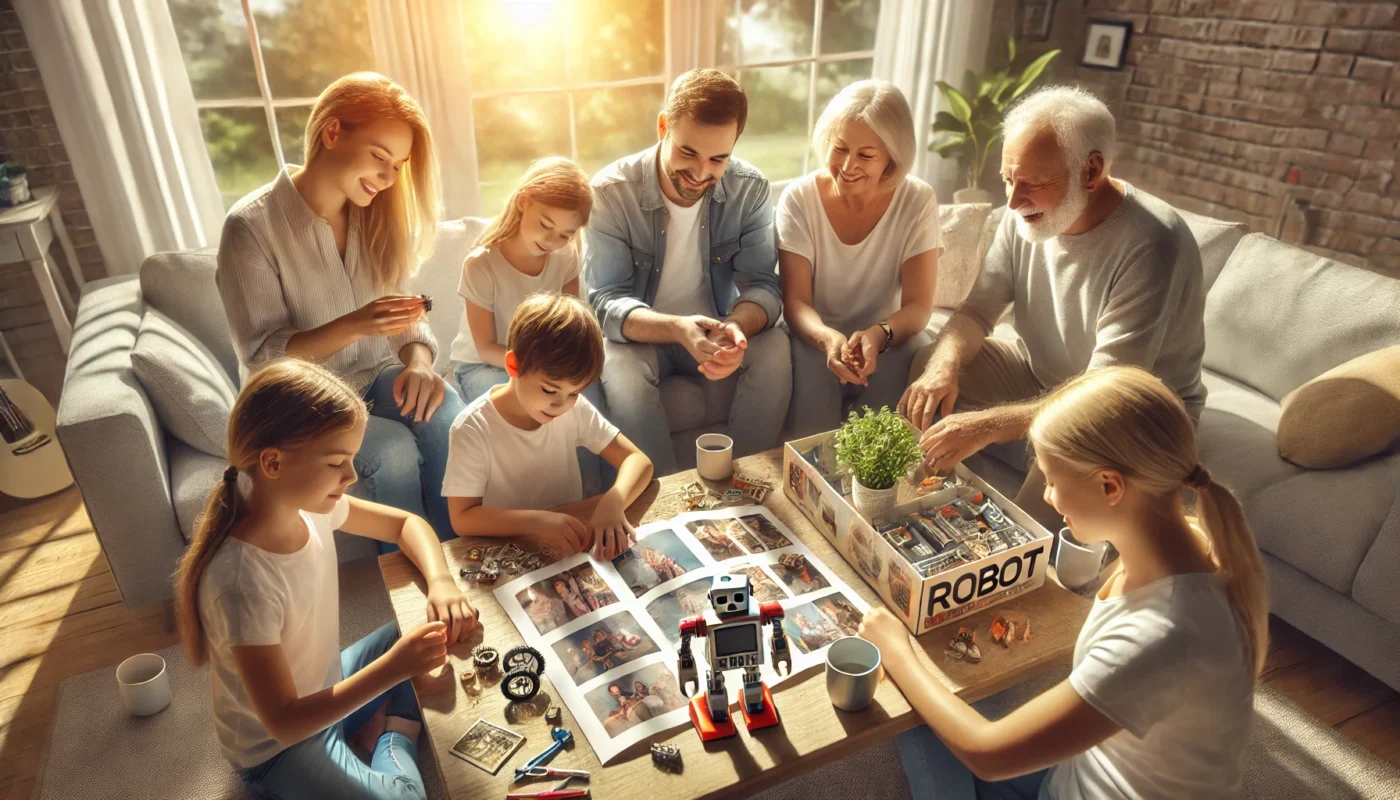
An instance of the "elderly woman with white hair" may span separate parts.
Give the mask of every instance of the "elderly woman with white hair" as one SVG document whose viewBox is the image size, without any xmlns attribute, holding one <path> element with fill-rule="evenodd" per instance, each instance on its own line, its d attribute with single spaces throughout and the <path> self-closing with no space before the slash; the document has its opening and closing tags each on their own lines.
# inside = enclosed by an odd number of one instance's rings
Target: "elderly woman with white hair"
<svg viewBox="0 0 1400 800">
<path fill-rule="evenodd" d="M 923 332 L 931 315 L 941 241 L 936 196 L 927 183 L 908 175 L 916 147 L 912 115 L 901 91 L 887 82 L 868 80 L 847 85 L 826 107 L 816 125 L 813 146 L 826 165 L 787 186 L 776 209 L 784 315 L 792 337 L 793 389 L 788 419 L 793 435 L 802 436 L 838 426 L 844 400 L 874 407 L 897 405 L 916 351 L 928 340 Z"/>
</svg>

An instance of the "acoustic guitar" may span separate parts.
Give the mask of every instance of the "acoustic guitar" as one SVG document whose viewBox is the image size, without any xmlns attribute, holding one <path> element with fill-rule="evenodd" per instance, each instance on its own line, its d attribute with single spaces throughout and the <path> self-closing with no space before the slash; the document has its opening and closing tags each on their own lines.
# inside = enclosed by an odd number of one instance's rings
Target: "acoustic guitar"
<svg viewBox="0 0 1400 800">
<path fill-rule="evenodd" d="M 73 479 L 62 450 L 55 436 L 55 413 L 53 408 L 38 390 L 23 380 L 0 380 L 0 493 L 19 498 L 35 498 L 54 493 L 72 485 Z"/>
</svg>

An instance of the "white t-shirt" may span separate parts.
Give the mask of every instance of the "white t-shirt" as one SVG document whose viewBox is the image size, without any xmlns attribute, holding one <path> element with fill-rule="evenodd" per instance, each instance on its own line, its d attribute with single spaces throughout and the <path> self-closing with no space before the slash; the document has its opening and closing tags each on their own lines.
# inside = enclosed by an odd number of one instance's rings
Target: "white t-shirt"
<svg viewBox="0 0 1400 800">
<path fill-rule="evenodd" d="M 1238 797 L 1242 789 L 1243 759 L 1252 719 L 1254 676 L 1244 656 L 1240 632 L 1221 584 L 1213 574 L 1195 573 L 1168 577 L 1120 596 L 1095 602 L 1077 640 L 1070 681 L 1080 696 L 1124 729 L 1102 743 L 1055 767 L 1047 781 L 1048 795 L 1056 800 L 1116 798 L 1201 798 Z"/>
<path fill-rule="evenodd" d="M 618 428 L 604 418 L 585 397 L 580 396 L 572 409 L 533 431 L 522 430 L 505 420 L 492 403 L 489 391 L 468 405 L 453 422 L 449 438 L 449 454 L 442 489 L 443 497 L 481 497 L 484 505 L 500 508 L 546 510 L 577 501 L 584 497 L 576 449 L 581 446 L 600 454 L 618 434 Z"/>
<path fill-rule="evenodd" d="M 262 724 L 238 675 L 231 647 L 280 644 L 299 698 L 332 686 L 341 680 L 337 555 L 333 534 L 349 514 L 349 499 L 343 496 L 329 515 L 301 513 L 309 533 L 308 542 L 296 552 L 278 555 L 231 537 L 216 551 L 199 583 L 197 607 L 208 638 L 216 731 L 226 759 L 236 768 L 248 768 L 264 762 L 283 749 Z"/>
<path fill-rule="evenodd" d="M 859 243 L 847 246 L 838 239 L 822 204 L 817 180 L 820 170 L 795 181 L 784 190 L 778 203 L 775 217 L 780 249 L 809 259 L 813 272 L 813 306 L 826 325 L 847 335 L 887 319 L 900 308 L 902 266 L 910 257 L 942 247 L 937 199 L 931 186 L 912 176 L 906 177 L 895 189 L 890 205 L 870 233 Z"/>
<path fill-rule="evenodd" d="M 509 325 L 516 307 L 528 296 L 542 292 L 560 292 L 565 285 L 579 276 L 580 266 L 577 249 L 571 245 L 548 253 L 544 268 L 538 276 L 531 276 L 519 271 L 509 263 L 498 247 L 477 247 L 465 258 L 458 290 L 462 298 L 494 313 L 496 344 L 506 345 Z M 467 364 L 482 363 L 463 307 L 458 333 L 451 344 L 450 355 L 452 361 Z"/>
<path fill-rule="evenodd" d="M 714 303 L 702 270 L 699 236 L 702 230 L 699 222 L 702 207 L 707 206 L 707 200 L 703 199 L 688 207 L 678 206 L 663 194 L 662 198 L 669 217 L 665 227 L 666 245 L 664 257 L 659 266 L 661 271 L 657 291 L 651 307 L 658 312 L 680 316 L 697 314 L 715 317 Z"/>
</svg>

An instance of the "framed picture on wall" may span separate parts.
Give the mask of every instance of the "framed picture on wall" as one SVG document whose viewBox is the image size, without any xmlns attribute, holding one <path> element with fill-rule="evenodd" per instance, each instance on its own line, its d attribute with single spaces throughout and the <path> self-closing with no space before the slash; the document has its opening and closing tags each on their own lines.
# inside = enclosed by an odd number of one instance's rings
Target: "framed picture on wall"
<svg viewBox="0 0 1400 800">
<path fill-rule="evenodd" d="M 1055 0 L 1019 0 L 1017 7 L 1017 21 L 1016 30 L 1020 39 L 1027 41 L 1045 41 L 1049 39 L 1052 23 Z"/>
<path fill-rule="evenodd" d="M 1124 65 L 1128 45 L 1132 31 L 1132 24 L 1127 22 L 1094 20 L 1089 22 L 1084 53 L 1081 62 L 1082 66 L 1107 70 L 1121 70 Z"/>
</svg>

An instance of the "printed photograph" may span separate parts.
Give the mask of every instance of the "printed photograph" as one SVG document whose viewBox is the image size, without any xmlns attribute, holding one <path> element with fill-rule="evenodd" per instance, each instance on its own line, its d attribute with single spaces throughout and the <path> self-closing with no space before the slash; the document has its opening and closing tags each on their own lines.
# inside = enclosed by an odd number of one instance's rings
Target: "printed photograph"
<svg viewBox="0 0 1400 800">
<path fill-rule="evenodd" d="M 788 477 L 788 485 L 792 490 L 796 500 L 800 503 L 805 501 L 804 484 L 804 476 L 801 468 L 798 462 L 794 461 L 789 464 Z"/>
<path fill-rule="evenodd" d="M 887 586 L 889 593 L 889 598 L 901 615 L 907 618 L 911 612 L 912 594 L 912 582 L 911 577 L 903 566 L 898 566 L 892 561 L 887 577 Z"/>
<path fill-rule="evenodd" d="M 821 504 L 820 513 L 821 521 L 824 527 L 827 539 L 835 541 L 836 536 L 836 518 L 834 508 L 824 500 Z"/>
<path fill-rule="evenodd" d="M 849 525 L 846 544 L 848 561 L 854 563 L 860 573 L 869 581 L 878 581 L 883 564 L 875 548 L 871 531 L 858 516 Z"/>
<path fill-rule="evenodd" d="M 773 573 L 795 596 L 830 587 L 830 581 L 802 554 L 792 553 L 780 556 L 778 562 L 769 566 Z"/>
<path fill-rule="evenodd" d="M 726 519 L 704 519 L 687 522 L 686 526 L 696 539 L 716 561 L 722 561 L 747 554 L 724 532 L 730 520 Z"/>
<path fill-rule="evenodd" d="M 651 601 L 647 606 L 647 613 L 664 633 L 674 647 L 680 642 L 679 625 L 684 618 L 701 614 L 708 606 L 708 593 L 711 583 L 710 576 L 703 576 L 693 581 L 684 584 Z"/>
<path fill-rule="evenodd" d="M 723 529 L 730 539 L 737 543 L 749 553 L 761 552 L 765 550 L 764 545 L 750 528 L 735 519 L 725 520 Z"/>
<path fill-rule="evenodd" d="M 587 693 L 586 700 L 610 737 L 616 737 L 638 724 L 686 706 L 688 701 L 681 692 L 674 674 L 665 663 L 658 662 L 626 674 Z"/>
<path fill-rule="evenodd" d="M 516 594 L 516 598 L 541 635 L 572 620 L 617 602 L 617 598 L 591 564 L 584 563 L 533 584 Z"/>
<path fill-rule="evenodd" d="M 729 570 L 730 574 L 745 574 L 750 578 L 751 590 L 754 599 L 760 603 L 781 601 L 787 599 L 787 594 L 760 568 L 756 566 L 744 568 L 733 568 Z"/>
<path fill-rule="evenodd" d="M 500 768 L 521 745 L 525 739 L 522 735 L 490 723 L 483 719 L 478 719 L 467 732 L 450 748 L 453 754 L 493 775 L 497 773 Z"/>
<path fill-rule="evenodd" d="M 644 656 L 658 652 L 659 648 L 630 612 L 623 612 L 609 617 L 573 633 L 551 646 L 577 685 Z"/>
<path fill-rule="evenodd" d="M 658 531 L 640 540 L 632 547 L 613 559 L 613 564 L 634 595 L 639 596 L 659 585 L 701 567 L 701 563 L 671 529 Z"/>
<path fill-rule="evenodd" d="M 830 620 L 841 632 L 842 636 L 853 636 L 857 634 L 861 622 L 863 618 L 863 614 L 843 593 L 837 592 L 813 601 L 817 610 Z"/>
<path fill-rule="evenodd" d="M 777 527 L 772 521 L 762 514 L 749 514 L 738 517 L 738 521 L 758 539 L 762 546 L 761 550 L 775 550 L 789 546 L 793 544 Z"/>
<path fill-rule="evenodd" d="M 846 635 L 831 618 L 818 609 L 814 603 L 808 602 L 786 608 L 783 625 L 792 646 L 808 654 L 818 651 Z"/>
</svg>

